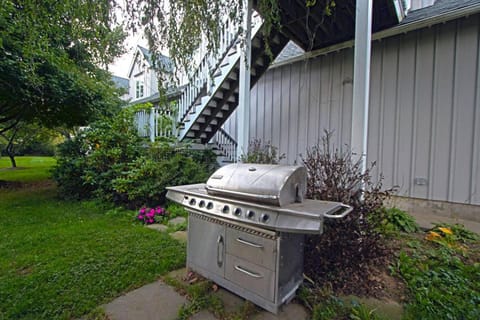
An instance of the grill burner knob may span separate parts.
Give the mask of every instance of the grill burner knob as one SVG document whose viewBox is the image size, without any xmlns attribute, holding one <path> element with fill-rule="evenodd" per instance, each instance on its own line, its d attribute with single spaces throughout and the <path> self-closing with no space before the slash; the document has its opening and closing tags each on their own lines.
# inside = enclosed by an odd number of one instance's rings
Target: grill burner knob
<svg viewBox="0 0 480 320">
<path fill-rule="evenodd" d="M 199 203 L 199 207 L 201 208 L 205 207 L 205 201 L 201 200 Z"/>
<path fill-rule="evenodd" d="M 222 213 L 227 214 L 228 214 L 230 209 L 228 205 L 224 205 L 223 210 L 222 208 Z"/>
<path fill-rule="evenodd" d="M 213 203 L 212 202 L 208 202 L 207 206 L 207 210 L 208 208 L 209 210 L 213 208 Z"/>
<path fill-rule="evenodd" d="M 240 216 L 242 212 L 242 209 L 240 208 L 236 208 L 234 212 L 235 217 L 236 216 Z"/>
<path fill-rule="evenodd" d="M 189 205 L 193 205 L 192 206 L 196 204 L 196 200 L 193 198 L 192 198 L 189 203 L 191 204 Z"/>
<path fill-rule="evenodd" d="M 247 218 L 251 219 L 255 217 L 255 212 L 251 210 L 248 210 L 246 215 L 247 217 Z"/>
<path fill-rule="evenodd" d="M 264 213 L 264 214 L 261 215 L 260 220 L 261 222 L 266 223 L 269 221 L 269 215 Z"/>
</svg>

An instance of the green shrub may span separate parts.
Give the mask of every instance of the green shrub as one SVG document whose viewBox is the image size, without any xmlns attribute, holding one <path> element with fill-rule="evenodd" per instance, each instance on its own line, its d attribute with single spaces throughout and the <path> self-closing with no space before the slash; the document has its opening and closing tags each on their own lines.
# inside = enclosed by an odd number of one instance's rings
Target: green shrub
<svg viewBox="0 0 480 320">
<path fill-rule="evenodd" d="M 149 206 L 157 206 L 165 201 L 166 186 L 204 182 L 215 169 L 215 155 L 210 151 L 191 150 L 182 146 L 172 146 L 168 143 L 157 143 L 151 144 L 138 137 L 131 112 L 126 110 L 114 118 L 98 121 L 80 135 L 60 146 L 58 153 L 58 163 L 53 173 L 63 197 L 86 198 L 92 196 L 117 205 L 122 205 L 133 209 L 144 205 Z"/>
<path fill-rule="evenodd" d="M 57 151 L 57 162 L 52 171 L 52 177 L 56 182 L 58 187 L 58 191 L 62 198 L 69 199 L 85 199 L 91 197 L 94 187 L 84 183 L 83 175 L 87 167 L 86 155 L 87 155 L 88 148 L 85 142 L 85 137 L 81 135 L 71 140 L 68 140 L 58 146 Z"/>
<path fill-rule="evenodd" d="M 187 217 L 188 215 L 188 213 L 183 206 L 174 202 L 169 202 L 166 209 L 168 213 L 169 218 L 172 219 L 178 217 Z"/>
<path fill-rule="evenodd" d="M 419 231 L 419 227 L 414 218 L 404 211 L 400 209 L 396 208 L 384 208 L 379 209 L 377 213 L 380 217 L 381 221 L 379 228 L 384 233 L 398 232 L 411 233 Z"/>
<path fill-rule="evenodd" d="M 253 139 L 249 142 L 248 153 L 240 155 L 240 161 L 244 163 L 274 164 L 278 164 L 281 160 L 285 158 L 285 154 L 278 155 L 278 148 L 271 145 L 270 141 L 267 141 L 264 145 L 260 139 Z"/>
<path fill-rule="evenodd" d="M 130 206 L 137 207 L 143 205 L 148 205 L 150 206 L 165 202 L 166 188 L 168 186 L 205 182 L 211 173 L 205 167 L 202 163 L 196 162 L 191 158 L 180 153 L 176 153 L 168 159 L 160 161 L 155 161 L 144 156 L 140 157 L 129 163 L 125 172 L 112 181 L 113 189 L 124 202 L 128 202 Z"/>
</svg>

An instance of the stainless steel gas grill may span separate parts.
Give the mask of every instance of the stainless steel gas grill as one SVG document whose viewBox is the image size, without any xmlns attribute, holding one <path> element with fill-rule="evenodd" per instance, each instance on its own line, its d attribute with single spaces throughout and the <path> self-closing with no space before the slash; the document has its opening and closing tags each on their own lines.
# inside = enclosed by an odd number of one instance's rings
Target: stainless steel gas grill
<svg viewBox="0 0 480 320">
<path fill-rule="evenodd" d="M 187 255 L 187 267 L 212 280 L 222 286 L 276 314 L 279 307 L 293 298 L 296 290 L 302 281 L 304 234 L 322 234 L 324 218 L 342 218 L 353 209 L 349 206 L 340 203 L 305 199 L 307 174 L 305 168 L 298 166 L 266 165 L 255 164 L 232 164 L 221 168 L 214 173 L 205 184 L 196 184 L 172 187 L 168 188 L 167 198 L 184 205 L 189 213 Z"/>
</svg>

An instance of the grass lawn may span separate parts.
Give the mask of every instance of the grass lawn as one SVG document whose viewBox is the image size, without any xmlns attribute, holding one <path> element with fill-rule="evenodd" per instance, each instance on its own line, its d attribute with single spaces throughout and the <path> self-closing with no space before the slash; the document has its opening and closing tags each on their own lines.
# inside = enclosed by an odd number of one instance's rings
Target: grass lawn
<svg viewBox="0 0 480 320">
<path fill-rule="evenodd" d="M 57 200 L 55 186 L 51 183 L 42 182 L 27 185 L 19 189 L 0 189 L 0 319 L 66 319 L 77 318 L 93 310 L 100 305 L 129 290 L 154 280 L 169 271 L 181 267 L 185 264 L 185 246 L 172 239 L 168 235 L 145 228 L 133 220 L 134 212 L 118 211 L 106 211 L 101 204 L 93 202 L 76 202 Z M 19 158 L 19 166 L 29 167 L 30 174 L 17 176 L 20 181 L 37 181 L 53 162 L 51 158 L 38 161 L 34 158 L 25 159 Z M 1 171 L 0 179 L 6 179 Z M 39 163 L 38 170 L 34 168 Z"/>
<path fill-rule="evenodd" d="M 54 158 L 50 157 L 30 157 L 26 156 L 22 157 L 15 157 L 17 164 L 17 168 L 12 168 L 10 160 L 8 157 L 0 157 L 0 180 L 27 182 L 38 181 L 48 179 L 50 175 L 49 171 L 56 162 Z"/>
</svg>

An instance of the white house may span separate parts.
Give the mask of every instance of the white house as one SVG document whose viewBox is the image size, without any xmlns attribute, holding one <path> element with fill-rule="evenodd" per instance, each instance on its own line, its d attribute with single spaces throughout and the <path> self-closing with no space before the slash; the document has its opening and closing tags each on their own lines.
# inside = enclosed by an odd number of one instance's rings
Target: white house
<svg viewBox="0 0 480 320">
<path fill-rule="evenodd" d="M 444 215 L 461 216 L 480 222 L 480 0 L 412 0 L 408 12 L 405 1 L 389 0 L 378 0 L 373 3 L 372 43 L 370 77 L 367 148 L 367 161 L 377 161 L 377 174 L 385 175 L 384 186 L 400 186 L 398 201 L 401 206 L 419 211 L 426 210 Z M 270 141 L 286 156 L 285 163 L 300 163 L 300 156 L 320 139 L 324 130 L 334 131 L 336 146 L 350 145 L 352 137 L 353 108 L 355 0 L 338 1 L 334 13 L 318 28 L 316 37 L 309 37 L 321 13 L 311 8 L 307 24 L 305 7 L 294 1 L 279 0 L 282 29 L 271 34 L 269 40 L 273 55 L 283 57 L 271 64 L 264 48 L 260 21 L 252 29 L 251 102 L 249 127 L 250 137 Z M 178 99 L 178 139 L 191 139 L 204 144 L 214 140 L 235 158 L 235 141 L 238 136 L 236 109 L 239 102 L 240 54 L 235 45 L 235 30 L 225 30 L 221 37 L 222 50 L 215 58 L 206 56 Z M 131 70 L 135 81 L 142 81 L 147 74 Z M 206 70 L 214 71 L 215 78 L 209 81 Z M 302 50 L 294 49 L 289 41 L 295 42 Z"/>
</svg>

